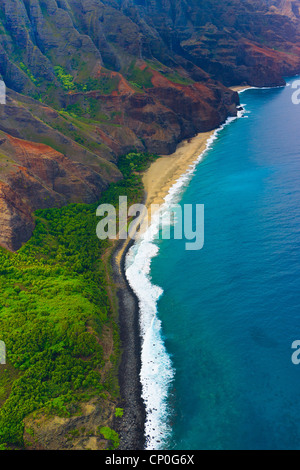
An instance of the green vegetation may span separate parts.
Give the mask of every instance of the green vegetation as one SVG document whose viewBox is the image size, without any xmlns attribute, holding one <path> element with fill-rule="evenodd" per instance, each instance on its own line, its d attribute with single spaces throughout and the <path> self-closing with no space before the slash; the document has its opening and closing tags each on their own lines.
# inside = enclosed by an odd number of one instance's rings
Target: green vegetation
<svg viewBox="0 0 300 470">
<path fill-rule="evenodd" d="M 47 414 L 70 416 L 77 403 L 95 396 L 118 398 L 117 371 L 120 347 L 120 343 L 111 294 L 111 285 L 105 263 L 102 257 L 111 246 L 111 242 L 98 240 L 96 236 L 96 226 L 99 220 L 95 216 L 97 205 L 72 204 L 60 209 L 40 210 L 36 212 L 36 228 L 30 241 L 14 254 L 0 248 L 0 339 L 6 343 L 8 364 L 0 367 L 0 446 L 23 447 L 24 418 L 35 411 Z M 122 182 L 111 185 L 102 197 L 100 203 L 108 202 L 117 205 L 119 196 L 127 196 L 131 203 L 140 200 L 143 194 L 142 178 L 140 174 L 157 156 L 139 153 L 131 153 L 120 158 L 119 166 L 124 175 Z M 105 325 L 112 330 L 114 351 L 110 358 L 110 373 L 103 377 L 101 373 L 104 365 L 102 332 Z M 118 435 L 108 428 L 102 428 L 101 433 L 113 442 L 115 448 L 118 444 Z M 117 407 L 114 414 L 121 418 L 123 410 Z"/>
<path fill-rule="evenodd" d="M 107 76 L 103 75 L 102 74 L 100 78 L 96 79 L 89 77 L 86 82 L 85 87 L 86 85 L 86 91 L 96 90 L 100 92 L 102 94 L 111 94 L 113 91 L 118 89 L 118 86 L 120 78 L 117 76 L 113 76 L 109 73 L 108 72 Z"/>
<path fill-rule="evenodd" d="M 110 117 L 103 113 L 101 109 L 101 102 L 95 98 L 91 96 L 85 96 L 80 98 L 81 100 L 77 102 L 72 104 L 68 104 L 64 109 L 59 111 L 60 114 L 68 118 L 70 117 L 77 120 L 79 119 L 81 122 L 90 123 L 108 122 Z"/>
<path fill-rule="evenodd" d="M 55 74 L 61 84 L 65 91 L 66 90 L 73 90 L 76 88 L 74 82 L 74 77 L 71 75 L 66 73 L 63 67 L 59 66 L 55 66 L 57 67 L 54 67 Z"/>
<path fill-rule="evenodd" d="M 117 89 L 119 81 L 119 77 L 113 77 L 108 72 L 107 76 L 103 75 L 98 79 L 93 78 L 89 77 L 84 81 L 84 84 L 80 83 L 75 83 L 72 75 L 67 73 L 63 67 L 59 66 L 54 67 L 55 74 L 58 80 L 62 86 L 64 90 L 69 91 L 75 90 L 85 92 L 89 91 L 96 90 L 103 94 L 109 94 L 113 91 Z"/>
<path fill-rule="evenodd" d="M 136 87 L 141 89 L 146 88 L 151 88 L 153 87 L 152 80 L 152 75 L 151 71 L 147 66 L 146 68 L 142 70 L 138 67 L 135 65 L 136 61 L 132 61 L 127 72 L 126 77 L 130 84 Z"/>
<path fill-rule="evenodd" d="M 115 411 L 115 417 L 119 418 L 123 417 L 124 411 L 124 409 L 120 408 L 116 408 Z"/>
<path fill-rule="evenodd" d="M 133 152 L 120 157 L 118 165 L 120 170 L 124 176 L 123 180 L 115 184 L 111 184 L 109 188 L 105 193 L 103 201 L 112 204 L 117 207 L 120 196 L 127 196 L 129 204 L 140 202 L 143 197 L 144 189 L 142 181 L 142 173 L 146 170 L 150 163 L 154 161 L 158 158 L 157 155 L 145 153 L 135 153 Z"/>
<path fill-rule="evenodd" d="M 112 449 L 116 449 L 119 445 L 120 441 L 119 442 L 119 437 L 116 431 L 113 430 L 108 427 L 103 427 L 99 428 L 100 435 L 101 434 L 102 434 L 104 438 L 112 442 Z"/>
<path fill-rule="evenodd" d="M 170 71 L 164 74 L 165 77 L 174 83 L 180 84 L 183 85 L 190 85 L 194 83 L 195 82 L 191 79 L 183 76 L 174 70 L 175 71 Z"/>
<path fill-rule="evenodd" d="M 138 153 L 132 152 L 120 157 L 118 165 L 120 170 L 124 176 L 124 180 L 123 181 L 126 186 L 131 186 L 135 189 L 136 187 L 143 188 L 143 186 L 139 186 L 142 184 L 142 177 L 141 173 L 145 171 L 148 167 L 151 162 L 155 161 L 158 157 L 157 155 L 145 153 Z"/>
<path fill-rule="evenodd" d="M 151 69 L 153 69 L 157 71 L 163 76 L 174 83 L 185 85 L 190 85 L 194 83 L 194 80 L 186 76 L 181 75 L 176 69 L 172 69 L 166 66 L 157 60 L 148 60 L 145 62 L 147 62 Z"/>
<path fill-rule="evenodd" d="M 108 320 L 109 304 L 104 285 L 104 276 L 97 261 L 101 248 L 96 238 L 91 236 L 94 226 L 92 208 L 73 205 L 60 210 L 38 211 L 37 216 L 37 225 L 34 235 L 28 244 L 16 254 L 7 253 L 1 250 L 0 256 L 1 262 L 0 281 L 1 287 L 1 300 L 0 323 L 1 339 L 6 342 L 8 364 L 22 373 L 10 384 L 11 380 L 5 381 L 0 389 L 0 394 L 5 396 L 9 392 L 9 397 L 0 409 L 0 443 L 23 445 L 23 419 L 32 412 L 42 408 L 49 412 L 68 414 L 68 405 L 79 400 L 83 391 L 91 395 L 109 389 L 108 384 L 102 384 L 100 370 L 103 365 L 102 347 L 97 343 L 97 336 L 101 336 L 101 328 Z M 7 373 L 5 368 L 1 372 L 1 377 Z"/>
<path fill-rule="evenodd" d="M 34 77 L 32 73 L 28 68 L 23 62 L 20 62 L 19 65 L 20 67 L 26 74 L 35 85 L 39 86 L 39 84 L 38 80 Z"/>
</svg>

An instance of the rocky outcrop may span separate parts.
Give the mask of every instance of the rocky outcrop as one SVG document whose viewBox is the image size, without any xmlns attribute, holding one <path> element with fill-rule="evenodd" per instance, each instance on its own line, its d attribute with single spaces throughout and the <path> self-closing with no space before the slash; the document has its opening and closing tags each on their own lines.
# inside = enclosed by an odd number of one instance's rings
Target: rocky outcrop
<svg viewBox="0 0 300 470">
<path fill-rule="evenodd" d="M 99 429 L 99 422 L 103 425 L 112 425 L 116 420 L 114 414 L 116 403 L 108 399 L 105 400 L 105 406 L 103 406 L 103 399 L 95 397 L 89 400 L 88 402 L 79 404 L 80 410 L 81 411 L 70 417 L 52 416 L 47 416 L 42 412 L 30 414 L 25 420 L 24 439 L 27 443 L 26 450 L 103 450 L 107 449 L 109 445 L 109 441 L 105 440 Z"/>
<path fill-rule="evenodd" d="M 0 181 L 0 199 L 1 223 L 0 244 L 5 248 L 11 250 L 16 250 L 31 237 L 34 226 L 31 210 L 22 200 L 20 196 L 7 184 Z"/>
<path fill-rule="evenodd" d="M 298 22 L 300 18 L 300 1 L 298 0 L 268 0 L 268 3 L 270 7 L 270 11 L 273 13 L 286 16 L 293 20 L 299 28 L 299 26 Z"/>
<path fill-rule="evenodd" d="M 140 16 L 158 32 L 160 36 L 173 52 L 173 59 L 179 62 L 182 57 L 208 72 L 210 76 L 229 86 L 244 83 L 257 86 L 268 85 L 279 85 L 283 83 L 282 76 L 297 74 L 300 69 L 299 59 L 300 53 L 299 44 L 299 22 L 294 14 L 287 16 L 286 2 L 278 1 L 279 7 L 275 12 L 270 2 L 258 1 L 254 2 L 235 0 L 229 2 L 216 0 L 201 1 L 197 0 L 186 1 L 160 0 L 153 0 L 149 5 L 146 1 L 132 1 Z M 299 6 L 299 0 L 289 2 L 293 11 L 297 13 L 295 5 Z M 164 62 L 165 52 L 161 52 L 158 59 Z M 148 42 L 144 52 L 148 54 Z"/>
</svg>

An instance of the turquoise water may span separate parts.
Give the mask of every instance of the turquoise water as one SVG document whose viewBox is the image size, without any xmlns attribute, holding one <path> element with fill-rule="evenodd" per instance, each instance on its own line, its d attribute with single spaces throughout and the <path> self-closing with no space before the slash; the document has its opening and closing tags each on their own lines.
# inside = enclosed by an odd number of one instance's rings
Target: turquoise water
<svg viewBox="0 0 300 470">
<path fill-rule="evenodd" d="M 246 114 L 223 129 L 197 169 L 181 200 L 182 204 L 205 204 L 205 246 L 200 252 L 185 251 L 185 241 L 158 241 L 159 253 L 153 259 L 151 268 L 152 282 L 164 290 L 158 302 L 158 315 L 167 352 L 171 359 L 175 375 L 168 398 L 171 434 L 164 447 L 184 450 L 197 449 L 300 449 L 300 368 L 291 363 L 291 343 L 300 338 L 300 153 L 300 106 L 293 105 L 291 99 L 293 91 L 290 87 L 262 90 L 251 89 L 241 94 L 241 102 L 246 105 Z"/>
</svg>

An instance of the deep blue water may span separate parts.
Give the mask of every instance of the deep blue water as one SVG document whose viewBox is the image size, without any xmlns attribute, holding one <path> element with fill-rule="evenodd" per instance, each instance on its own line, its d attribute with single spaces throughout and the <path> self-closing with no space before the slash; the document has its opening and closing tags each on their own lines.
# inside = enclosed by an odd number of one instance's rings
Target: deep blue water
<svg viewBox="0 0 300 470">
<path fill-rule="evenodd" d="M 300 105 L 291 104 L 292 91 L 290 87 L 262 90 L 251 89 L 241 95 L 241 102 L 246 105 L 246 115 L 225 127 L 197 170 L 182 198 L 181 204 L 205 204 L 205 247 L 200 251 L 185 251 L 185 241 L 159 241 L 159 256 L 153 259 L 151 272 L 154 283 L 162 287 L 165 292 L 157 304 L 167 350 L 171 357 L 176 374 L 169 400 L 172 411 L 172 436 L 167 448 L 188 450 L 193 449 L 300 449 L 300 367 L 291 363 L 291 343 L 300 338 L 300 250 Z"/>
</svg>

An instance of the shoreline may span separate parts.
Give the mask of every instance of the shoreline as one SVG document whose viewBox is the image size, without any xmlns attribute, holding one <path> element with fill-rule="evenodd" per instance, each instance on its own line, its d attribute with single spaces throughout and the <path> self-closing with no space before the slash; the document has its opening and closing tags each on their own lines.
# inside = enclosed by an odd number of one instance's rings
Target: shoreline
<svg viewBox="0 0 300 470">
<path fill-rule="evenodd" d="M 144 188 L 147 196 L 146 201 L 146 206 L 148 207 L 152 204 L 157 204 L 161 205 L 165 202 L 165 198 L 176 181 L 184 175 L 188 170 L 190 166 L 193 166 L 201 154 L 206 150 L 209 139 L 213 136 L 217 129 L 211 131 L 197 134 L 195 137 L 182 141 L 177 147 L 176 151 L 172 154 L 167 156 L 163 155 L 153 163 L 144 174 L 143 179 Z"/>
<path fill-rule="evenodd" d="M 121 358 L 118 375 L 120 388 L 121 400 L 120 406 L 124 409 L 124 414 L 121 420 L 116 423 L 116 429 L 120 437 L 120 445 L 118 450 L 144 450 L 146 440 L 145 433 L 146 410 L 142 397 L 142 385 L 140 380 L 141 360 L 141 352 L 142 348 L 139 321 L 139 304 L 138 299 L 132 289 L 127 280 L 125 272 L 125 258 L 130 247 L 134 244 L 134 240 L 118 240 L 112 254 L 112 264 L 113 280 L 116 286 L 116 292 L 118 303 L 118 318 L 120 330 L 121 352 Z"/>
<path fill-rule="evenodd" d="M 235 92 L 240 93 L 248 89 L 254 88 L 252 86 L 248 85 L 243 85 L 245 86 L 239 85 L 241 86 L 236 86 L 228 87 L 233 91 L 237 91 Z"/>
<path fill-rule="evenodd" d="M 175 152 L 170 155 L 163 155 L 150 165 L 149 169 L 144 173 L 143 180 L 145 191 L 147 196 L 146 201 L 146 205 L 149 209 L 150 204 L 162 204 L 166 201 L 164 199 L 168 194 L 173 185 L 188 171 L 189 167 L 194 165 L 201 154 L 206 150 L 209 140 L 216 132 L 218 128 L 207 132 L 202 132 L 191 138 L 183 141 L 178 145 Z M 253 87 L 245 85 L 246 86 L 238 86 L 230 87 L 231 90 L 241 93 Z"/>
<path fill-rule="evenodd" d="M 119 450 L 144 450 L 146 443 L 145 427 L 146 421 L 146 407 L 142 395 L 142 385 L 140 376 L 142 361 L 142 342 L 140 322 L 139 300 L 129 283 L 126 276 L 125 260 L 128 251 L 135 242 L 129 238 L 125 240 L 117 240 L 112 252 L 111 265 L 112 263 L 113 280 L 116 286 L 116 294 L 118 302 L 118 313 L 122 354 L 119 369 L 119 379 L 121 399 L 120 406 L 125 409 L 122 421 L 116 423 L 116 430 L 120 436 L 120 443 Z M 180 178 L 205 150 L 208 142 L 216 130 L 201 133 L 191 139 L 185 140 L 179 144 L 174 154 L 167 156 L 163 156 L 151 164 L 149 168 L 144 174 L 143 181 L 145 189 L 143 202 L 148 208 L 150 203 L 161 203 L 175 182 Z M 161 172 L 159 162 L 168 169 L 164 177 L 163 188 L 156 195 L 157 184 L 151 192 L 148 185 L 157 172 Z M 146 178 L 150 178 L 149 183 L 144 184 Z M 174 159 L 170 167 L 170 158 Z M 160 178 L 158 185 L 162 183 Z"/>
<path fill-rule="evenodd" d="M 143 388 L 140 376 L 142 361 L 142 342 L 140 322 L 139 299 L 131 287 L 127 279 L 125 261 L 128 251 L 136 241 L 128 239 L 117 242 L 112 254 L 113 277 L 117 290 L 121 346 L 122 354 L 119 369 L 119 378 L 121 398 L 121 405 L 124 409 L 124 415 L 122 421 L 117 427 L 120 437 L 120 450 L 144 450 L 146 443 L 145 427 L 146 421 L 146 407 L 142 395 Z M 209 141 L 216 132 L 218 128 L 211 131 L 200 133 L 193 138 L 182 141 L 172 155 L 162 156 L 152 163 L 143 176 L 143 182 L 145 191 L 144 202 L 148 208 L 152 204 L 162 204 L 174 184 L 181 177 L 193 166 L 208 147 Z M 244 86 L 230 88 L 235 91 L 240 92 L 252 87 Z"/>
</svg>

